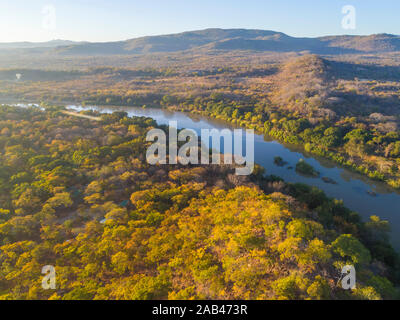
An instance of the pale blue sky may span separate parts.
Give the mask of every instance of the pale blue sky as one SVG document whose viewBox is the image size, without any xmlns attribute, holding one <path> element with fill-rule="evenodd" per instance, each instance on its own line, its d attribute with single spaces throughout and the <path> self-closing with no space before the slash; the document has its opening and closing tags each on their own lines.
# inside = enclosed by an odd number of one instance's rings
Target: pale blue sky
<svg viewBox="0 0 400 320">
<path fill-rule="evenodd" d="M 45 41 L 55 39 L 98 41 L 122 40 L 147 35 L 164 34 L 208 28 L 251 28 L 280 31 L 293 36 L 316 36 L 336 34 L 358 34 L 387 33 L 400 34 L 400 0 L 245 0 L 126 0 L 0 0 L 0 42 L 23 41 Z M 341 25 L 343 5 L 353 5 L 356 9 L 357 24 L 355 30 L 344 30 Z M 47 21 L 42 11 L 46 5 L 53 5 L 56 15 L 55 25 Z"/>
</svg>

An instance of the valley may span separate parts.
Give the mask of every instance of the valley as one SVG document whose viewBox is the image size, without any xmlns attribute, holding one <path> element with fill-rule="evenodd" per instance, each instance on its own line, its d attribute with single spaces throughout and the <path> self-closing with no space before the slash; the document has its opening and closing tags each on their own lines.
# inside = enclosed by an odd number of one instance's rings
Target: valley
<svg viewBox="0 0 400 320">
<path fill-rule="evenodd" d="M 400 279 L 400 36 L 388 34 L 362 36 L 294 37 L 276 31 L 237 29 L 207 29 L 176 34 L 144 37 L 114 42 L 79 42 L 67 41 L 2 43 L 0 50 L 0 299 L 101 300 L 171 300 L 208 299 L 221 300 L 398 299 Z M 224 129 L 246 128 L 255 130 L 255 167 L 251 176 L 235 176 L 235 165 L 214 165 L 148 164 L 146 132 L 158 128 L 167 132 L 169 121 L 177 121 L 178 129 Z M 57 265 L 58 288 L 53 291 L 44 291 L 37 279 L 41 265 Z M 357 289 L 347 291 L 338 286 L 338 272 L 348 264 L 357 268 Z"/>
</svg>

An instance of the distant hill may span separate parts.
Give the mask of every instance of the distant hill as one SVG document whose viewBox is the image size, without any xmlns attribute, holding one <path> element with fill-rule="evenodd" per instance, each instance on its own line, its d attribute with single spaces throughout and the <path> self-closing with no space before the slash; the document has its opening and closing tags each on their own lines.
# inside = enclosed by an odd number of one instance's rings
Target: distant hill
<svg viewBox="0 0 400 320">
<path fill-rule="evenodd" d="M 115 42 L 91 43 L 77 43 L 60 40 L 37 44 L 30 43 L 0 44 L 0 48 L 20 48 L 49 47 L 48 53 L 62 55 L 120 55 L 176 52 L 189 50 L 206 52 L 216 50 L 226 51 L 239 50 L 285 52 L 301 52 L 306 51 L 317 54 L 371 53 L 379 53 L 400 51 L 400 36 L 385 34 L 380 34 L 368 36 L 333 36 L 314 38 L 300 38 L 292 37 L 280 32 L 261 30 L 233 29 L 207 29 L 198 31 L 193 31 L 176 34 L 144 37 Z"/>
<path fill-rule="evenodd" d="M 359 52 L 381 53 L 386 52 L 393 52 L 400 51 L 400 36 L 396 35 L 386 34 L 375 34 L 377 35 L 363 36 L 334 36 L 318 38 L 319 42 L 326 44 L 330 48 L 341 48 L 345 50 L 353 50 Z"/>
<path fill-rule="evenodd" d="M 44 48 L 52 48 L 60 46 L 64 46 L 82 44 L 85 42 L 77 42 L 66 40 L 51 40 L 53 41 L 43 42 L 16 42 L 0 43 L 0 49 L 23 49 Z"/>
</svg>

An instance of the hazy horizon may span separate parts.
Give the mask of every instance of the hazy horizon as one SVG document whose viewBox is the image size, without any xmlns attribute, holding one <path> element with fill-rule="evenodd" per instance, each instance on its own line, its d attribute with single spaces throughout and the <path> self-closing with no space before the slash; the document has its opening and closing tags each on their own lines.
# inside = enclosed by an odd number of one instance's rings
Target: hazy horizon
<svg viewBox="0 0 400 320">
<path fill-rule="evenodd" d="M 381 33 L 361 34 L 333 34 L 314 36 L 310 37 L 306 36 L 297 36 L 285 33 L 278 30 L 264 29 L 242 28 L 216 28 L 210 27 L 210 28 L 191 30 L 185 30 L 180 32 L 166 33 L 139 36 L 137 37 L 131 37 L 124 39 L 113 39 L 106 41 L 99 41 L 79 40 L 56 38 L 44 41 L 31 41 L 27 40 L 17 41 L 0 41 L 0 44 L 11 43 L 44 43 L 58 41 L 84 42 L 92 43 L 99 42 L 97 43 L 106 42 L 116 42 L 123 41 L 145 37 L 158 36 L 171 35 L 184 33 L 191 32 L 202 31 L 215 29 L 228 30 L 255 30 L 270 31 L 279 33 L 283 33 L 289 36 L 297 38 L 314 38 L 334 36 L 368 36 L 380 34 L 388 34 L 396 36 L 400 36 L 400 33 L 398 34 L 389 33 L 385 32 Z"/>
</svg>

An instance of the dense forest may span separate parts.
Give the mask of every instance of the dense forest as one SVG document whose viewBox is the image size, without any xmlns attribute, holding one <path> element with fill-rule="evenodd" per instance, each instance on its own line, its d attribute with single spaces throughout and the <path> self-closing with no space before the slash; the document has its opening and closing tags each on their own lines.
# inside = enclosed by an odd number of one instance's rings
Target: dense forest
<svg viewBox="0 0 400 320">
<path fill-rule="evenodd" d="M 2 105 L 0 109 L 0 299 L 332 299 L 399 299 L 400 260 L 388 241 L 389 224 L 375 216 L 363 223 L 357 214 L 344 207 L 342 202 L 327 197 L 318 189 L 299 184 L 289 184 L 264 172 L 258 166 L 251 177 L 236 177 L 232 166 L 222 165 L 203 166 L 149 165 L 144 158 L 149 143 L 144 139 L 148 130 L 157 126 L 151 118 L 129 118 L 123 111 L 105 115 L 91 114 L 90 120 L 66 114 L 56 107 L 22 109 Z M 379 134 L 353 119 L 330 125 L 296 118 L 293 111 L 280 119 L 280 114 L 266 113 L 265 105 L 258 104 L 254 113 L 245 106 L 228 104 L 217 95 L 185 105 L 173 102 L 169 96 L 161 99 L 169 107 L 175 105 L 232 119 L 239 123 L 256 127 L 261 121 L 266 132 L 291 132 L 290 139 L 303 139 L 313 148 L 324 144 L 345 150 L 349 144 L 360 146 L 355 157 L 371 152 L 381 152 L 383 146 L 389 148 L 388 159 L 398 159 L 394 133 Z M 340 271 L 344 265 L 354 265 L 357 272 L 356 290 L 344 290 L 340 284 Z M 41 268 L 51 264 L 56 267 L 57 285 L 56 290 L 43 290 Z"/>
</svg>

